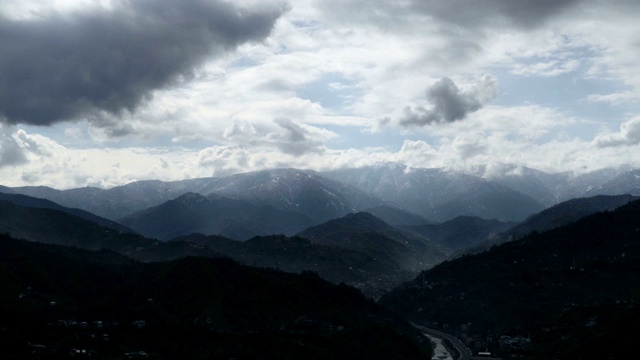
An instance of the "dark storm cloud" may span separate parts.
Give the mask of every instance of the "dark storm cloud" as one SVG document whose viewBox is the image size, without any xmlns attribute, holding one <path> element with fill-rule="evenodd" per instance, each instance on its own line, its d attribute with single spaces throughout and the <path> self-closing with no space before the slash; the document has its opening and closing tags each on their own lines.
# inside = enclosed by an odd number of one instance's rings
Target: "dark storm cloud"
<svg viewBox="0 0 640 360">
<path fill-rule="evenodd" d="M 413 109 L 410 107 L 406 107 L 404 116 L 400 121 L 400 125 L 415 125 L 422 126 L 437 123 L 447 123 L 464 119 L 467 115 L 480 109 L 488 101 L 495 97 L 496 86 L 494 77 L 489 76 L 485 76 L 482 81 L 476 88 L 462 92 L 450 78 L 444 77 L 437 81 L 428 89 L 426 94 L 427 100 L 431 106 L 430 108 L 420 107 Z"/>
<path fill-rule="evenodd" d="M 0 120 L 13 124 L 19 123 L 46 125 L 76 118 L 100 111 L 118 115 L 123 111 L 133 111 L 156 90 L 181 79 L 193 77 L 193 70 L 208 57 L 234 48 L 245 42 L 262 40 L 269 34 L 275 22 L 286 9 L 282 7 L 249 11 L 220 0 L 122 0 L 113 9 L 69 14 L 54 14 L 28 20 L 16 20 L 0 17 Z"/>
<path fill-rule="evenodd" d="M 477 31 L 485 27 L 516 27 L 522 29 L 530 29 L 543 25 L 551 18 L 562 15 L 569 11 L 590 6 L 579 6 L 583 4 L 593 2 L 592 0 L 446 0 L 419 0 L 399 1 L 377 0 L 323 0 L 318 6 L 332 19 L 342 22 L 357 22 L 370 24 L 385 29 L 390 29 L 398 27 L 404 28 L 407 24 L 407 19 L 413 16 L 427 16 L 446 25 L 454 25 L 461 28 Z M 607 6 L 619 6 L 621 1 L 607 2 Z M 627 3 L 633 3 L 633 0 L 628 0 Z"/>
<path fill-rule="evenodd" d="M 417 0 L 412 2 L 413 9 L 449 23 L 465 28 L 474 28 L 479 26 L 510 25 L 522 28 L 532 28 L 543 24 L 550 18 L 558 15 L 575 4 L 582 2 L 578 0 L 485 0 L 481 1 L 471 0 L 449 0 L 445 1 L 437 0 Z"/>
<path fill-rule="evenodd" d="M 88 122 L 91 126 L 92 129 L 96 129 L 101 131 L 109 138 L 114 138 L 123 137 L 127 135 L 135 133 L 136 129 L 129 123 L 125 121 L 121 121 L 111 116 L 106 116 L 102 113 L 88 117 Z"/>
</svg>

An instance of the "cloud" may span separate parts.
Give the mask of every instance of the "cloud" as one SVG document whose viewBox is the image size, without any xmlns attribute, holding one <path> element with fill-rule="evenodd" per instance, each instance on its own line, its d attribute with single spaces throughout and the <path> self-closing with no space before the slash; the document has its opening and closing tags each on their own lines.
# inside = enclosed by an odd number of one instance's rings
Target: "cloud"
<svg viewBox="0 0 640 360">
<path fill-rule="evenodd" d="M 459 157 L 464 161 L 473 157 L 484 154 L 489 147 L 481 141 L 480 138 L 470 138 L 460 137 L 462 138 L 457 138 L 453 141 L 452 145 Z"/>
<path fill-rule="evenodd" d="M 53 150 L 44 138 L 38 135 L 31 135 L 21 129 L 15 129 L 12 127 L 4 127 L 0 126 L 0 167 L 24 165 L 30 162 L 34 158 L 45 158 L 50 156 Z"/>
<path fill-rule="evenodd" d="M 343 19 L 377 24 L 385 29 L 395 26 L 406 26 L 408 16 L 425 15 L 445 23 L 449 26 L 453 25 L 468 29 L 475 29 L 485 26 L 513 26 L 525 29 L 529 29 L 543 25 L 547 20 L 560 15 L 581 0 L 522 0 L 518 1 L 506 0 L 487 0 L 478 2 L 474 0 L 415 0 L 391 2 L 384 0 L 355 0 L 346 2 L 342 0 L 327 0 L 321 2 L 321 7 L 326 11 L 336 15 Z"/>
<path fill-rule="evenodd" d="M 415 110 L 410 107 L 406 107 L 404 111 L 404 117 L 400 119 L 400 124 L 406 126 L 422 126 L 437 123 L 448 123 L 464 119 L 468 114 L 479 110 L 486 103 L 495 97 L 497 88 L 496 79 L 489 75 L 485 75 L 481 80 L 479 84 L 473 88 L 464 90 L 460 90 L 450 78 L 444 77 L 434 83 L 427 91 L 427 101 L 431 104 L 431 108 L 417 107 Z"/>
<path fill-rule="evenodd" d="M 64 136 L 69 139 L 78 140 L 82 139 L 84 135 L 84 133 L 82 129 L 78 127 L 69 127 L 71 128 L 66 128 L 64 131 Z"/>
<path fill-rule="evenodd" d="M 492 26 L 501 25 L 514 26 L 525 29 L 533 28 L 544 24 L 549 19 L 558 15 L 580 1 L 576 0 L 522 0 L 518 1 L 504 0 L 488 0 L 484 1 L 464 0 L 452 0 L 448 1 L 432 0 L 412 0 L 412 9 L 431 15 L 440 20 L 465 28 L 475 28 L 483 26 Z"/>
<path fill-rule="evenodd" d="M 409 166 L 415 166 L 419 167 L 424 166 L 427 164 L 431 164 L 437 159 L 438 155 L 437 149 L 435 149 L 426 142 L 421 140 L 411 141 L 413 140 L 405 140 L 400 150 L 394 155 L 393 160 L 403 163 Z"/>
<path fill-rule="evenodd" d="M 529 76 L 538 76 L 551 77 L 575 71 L 579 67 L 580 63 L 578 60 L 572 59 L 566 60 L 552 60 L 544 62 L 540 62 L 533 64 L 514 64 L 511 72 L 516 75 Z"/>
<path fill-rule="evenodd" d="M 268 169 L 290 167 L 310 169 L 316 166 L 311 166 L 320 160 L 322 156 L 314 153 L 306 154 L 303 156 L 295 156 L 290 154 L 284 153 L 278 149 L 264 147 L 256 148 L 251 148 L 241 145 L 223 145 L 209 147 L 204 149 L 199 152 L 195 161 L 197 172 L 207 171 L 208 176 L 228 176 L 236 173 Z"/>
<path fill-rule="evenodd" d="M 277 118 L 270 124 L 266 124 L 254 123 L 246 121 L 235 121 L 234 124 L 225 130 L 223 136 L 226 141 L 237 145 L 248 146 L 254 148 L 275 148 L 283 153 L 297 157 L 310 153 L 322 154 L 326 149 L 325 143 L 335 135 L 329 131 L 308 125 L 300 124 L 289 119 L 285 118 Z"/>
<path fill-rule="evenodd" d="M 278 147 L 282 152 L 296 156 L 299 156 L 309 152 L 321 153 L 325 151 L 324 141 L 321 139 L 313 135 L 310 130 L 288 119 L 276 119 L 275 122 L 284 130 L 285 130 L 283 135 L 277 137 Z"/>
<path fill-rule="evenodd" d="M 606 134 L 598 136 L 595 140 L 596 144 L 599 148 L 626 146 L 631 146 L 640 144 L 640 116 L 631 119 L 621 124 L 619 132 L 611 134 Z"/>
<path fill-rule="evenodd" d="M 15 139 L 14 137 L 8 135 L 4 133 L 0 135 L 0 167 L 10 166 L 23 164 L 29 162 L 24 148 L 21 147 Z"/>
<path fill-rule="evenodd" d="M 120 138 L 135 133 L 136 129 L 132 124 L 133 121 L 120 121 L 120 119 L 103 112 L 98 112 L 87 119 L 89 126 L 89 135 L 96 141 L 101 142 L 109 139 Z M 124 117 L 125 119 L 130 120 L 128 112 Z"/>
<path fill-rule="evenodd" d="M 113 2 L 110 8 L 93 7 L 87 10 L 64 14 L 53 12 L 26 19 L 12 19 L 0 14 L 0 103 L 4 105 L 0 110 L 0 120 L 12 124 L 48 125 L 58 122 L 75 119 L 102 111 L 117 116 L 124 111 L 132 112 L 142 103 L 151 98 L 154 91 L 194 76 L 194 71 L 208 58 L 234 49 L 243 43 L 263 40 L 269 35 L 276 21 L 286 9 L 282 6 L 257 8 L 253 10 L 238 8 L 228 2 L 220 0 L 138 0 Z"/>
<path fill-rule="evenodd" d="M 612 105 L 619 105 L 627 103 L 637 103 L 640 99 L 639 95 L 637 93 L 630 91 L 622 91 L 617 93 L 605 94 L 593 94 L 588 96 L 587 98 L 589 101 L 598 102 L 608 103 Z"/>
<path fill-rule="evenodd" d="M 249 164 L 249 160 L 253 155 L 243 147 L 239 146 L 216 146 L 207 148 L 200 151 L 197 158 L 197 165 L 200 167 L 210 169 L 213 176 L 226 176 L 240 172 L 250 167 Z"/>
</svg>

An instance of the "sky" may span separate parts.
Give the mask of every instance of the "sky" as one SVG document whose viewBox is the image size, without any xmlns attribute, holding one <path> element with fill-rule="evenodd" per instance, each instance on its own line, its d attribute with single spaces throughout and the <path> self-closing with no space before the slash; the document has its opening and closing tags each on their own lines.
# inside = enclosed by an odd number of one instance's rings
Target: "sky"
<svg viewBox="0 0 640 360">
<path fill-rule="evenodd" d="M 89 186 L 106 188 L 144 179 L 175 180 L 231 174 L 264 169 L 290 167 L 323 171 L 339 168 L 365 166 L 388 161 L 419 167 L 464 170 L 476 165 L 515 164 L 545 171 L 582 173 L 607 167 L 640 166 L 640 17 L 640 2 L 592 0 L 446 0 L 291 0 L 1 0 L 0 5 L 0 184 L 8 186 L 44 185 L 62 189 Z"/>
</svg>

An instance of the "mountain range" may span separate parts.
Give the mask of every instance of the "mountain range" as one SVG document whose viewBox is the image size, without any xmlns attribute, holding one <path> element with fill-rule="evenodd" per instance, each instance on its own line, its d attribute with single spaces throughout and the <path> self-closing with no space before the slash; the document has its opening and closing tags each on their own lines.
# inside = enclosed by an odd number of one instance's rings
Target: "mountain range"
<svg viewBox="0 0 640 360">
<path fill-rule="evenodd" d="M 110 314 L 150 314 L 164 326 L 177 326 L 187 319 L 210 319 L 227 331 L 232 321 L 218 316 L 226 311 L 259 324 L 274 324 L 256 313 L 268 309 L 232 296 L 236 292 L 248 289 L 231 287 L 219 276 L 220 265 L 236 271 L 288 271 L 312 282 L 321 277 L 356 293 L 360 292 L 408 320 L 459 335 L 477 352 L 489 348 L 502 355 L 541 357 L 541 350 L 558 358 L 584 358 L 595 345 L 594 354 L 607 357 L 596 348 L 618 339 L 622 348 L 629 348 L 634 340 L 618 329 L 628 326 L 627 319 L 640 318 L 636 312 L 638 263 L 637 227 L 640 181 L 638 170 L 621 171 L 607 170 L 583 174 L 552 174 L 517 166 L 478 167 L 468 174 L 444 169 L 417 169 L 398 164 L 387 164 L 322 173 L 295 169 L 268 170 L 217 178 L 194 179 L 172 182 L 142 181 L 106 190 L 93 188 L 59 190 L 43 187 L 0 187 L 0 232 L 6 252 L 0 274 L 2 296 L 26 295 L 28 303 L 9 301 L 0 310 L 42 315 L 42 306 L 52 302 L 50 293 L 83 309 L 78 313 L 66 309 L 64 314 L 84 314 L 107 308 Z M 261 334 L 292 351 L 319 321 L 302 310 L 283 329 L 296 329 L 292 336 L 267 331 Z M 194 297 L 208 281 L 245 307 L 243 311 L 211 294 L 207 298 L 213 308 Z M 317 354 L 339 350 L 325 342 L 346 326 L 331 322 L 324 333 L 311 335 Z M 6 347 L 18 351 L 36 351 L 28 333 L 17 331 L 15 336 L 3 331 Z M 150 299 L 167 298 L 160 307 L 127 307 L 127 291 Z M 279 281 L 262 274 L 255 278 L 239 276 L 258 289 Z M 246 327 L 223 341 L 258 341 Z M 205 312 L 188 314 L 176 304 L 193 302 Z M 214 277 L 183 285 L 189 273 Z M 188 290 L 183 298 L 162 293 L 167 288 Z M 397 326 L 390 336 L 398 339 L 409 331 Z M 43 333 L 45 318 L 30 317 Z M 46 284 L 46 292 L 33 290 L 33 284 Z M 18 323 L 4 323 L 2 329 L 17 329 Z M 83 288 L 101 295 L 96 297 L 81 294 Z M 422 344 L 411 343 L 413 357 Z M 107 303 L 124 300 L 122 309 Z M 71 288 L 65 277 L 77 282 L 77 288 Z M 118 342 L 118 351 L 128 349 L 128 345 Z M 157 286 L 151 293 L 135 291 Z M 130 271 L 130 283 L 120 277 Z M 189 335 L 195 329 L 179 325 Z M 109 289 L 107 295 L 95 289 L 102 287 Z M 113 277 L 123 284 L 110 283 L 113 270 Z M 38 261 L 50 261 L 44 269 Z M 160 349 L 158 342 L 144 340 Z M 90 271 L 80 277 L 75 272 Z"/>
<path fill-rule="evenodd" d="M 35 242 L 92 250 L 107 249 L 141 261 L 166 261 L 188 256 L 220 257 L 227 256 L 245 264 L 264 267 L 271 267 L 298 273 L 304 270 L 311 270 L 336 283 L 347 283 L 361 288 L 367 295 L 376 297 L 411 277 L 420 268 L 408 269 L 401 268 L 399 261 L 404 258 L 382 259 L 370 255 L 374 242 L 364 243 L 357 249 L 330 244 L 314 243 L 307 239 L 280 235 L 253 238 L 243 242 L 219 236 L 207 236 L 200 234 L 193 234 L 165 241 L 147 238 L 135 233 L 115 230 L 61 210 L 21 206 L 7 201 L 0 201 L 0 233 L 5 233 L 17 238 Z M 441 252 L 429 253 L 425 252 L 420 256 L 431 259 L 433 265 L 446 257 Z M 367 218 L 371 223 L 381 223 L 390 229 L 394 228 L 369 214 Z M 398 245 L 397 241 L 380 233 L 379 238 L 386 242 Z M 384 252 L 378 249 L 377 254 L 384 257 Z M 410 255 L 406 251 L 400 255 L 406 257 Z M 365 228 L 367 223 L 360 222 Z M 347 214 L 347 223 L 351 216 Z"/>
<path fill-rule="evenodd" d="M 555 200 L 568 195 L 568 188 L 581 189 L 589 179 L 607 180 L 599 185 L 589 186 L 592 192 L 633 192 L 638 186 L 638 176 L 633 170 L 616 174 L 604 171 L 572 177 L 568 174 L 548 174 L 528 168 L 505 166 L 498 170 L 479 166 L 472 175 L 441 169 L 416 169 L 392 162 L 375 166 L 322 173 L 293 169 L 266 170 L 220 178 L 204 178 L 172 182 L 142 181 L 106 190 L 89 188 L 58 190 L 42 187 L 0 188 L 0 198 L 25 207 L 5 211 L 6 217 L 0 229 L 25 239 L 90 249 L 108 248 L 144 260 L 173 258 L 166 252 L 170 246 L 179 254 L 206 253 L 195 245 L 173 243 L 162 250 L 156 240 L 165 241 L 195 233 L 245 241 L 258 236 L 268 238 L 272 235 L 299 236 L 310 240 L 314 245 L 347 249 L 385 264 L 380 268 L 413 272 L 433 266 L 451 255 L 478 250 L 535 231 L 542 231 L 573 221 L 597 211 L 610 210 L 627 202 L 629 197 L 603 197 L 586 200 L 577 199 L 559 204 L 545 210 L 529 196 L 507 186 L 524 190 L 540 199 L 555 191 Z M 27 196 L 19 192 L 46 197 L 104 214 L 129 214 L 116 220 L 101 218 L 85 210 L 59 205 L 49 200 Z M 80 217 L 83 221 L 53 213 L 41 218 L 36 208 L 56 210 Z M 356 278 L 343 272 L 331 279 L 356 284 Z M 328 275 L 329 266 L 305 264 Z M 374 276 L 366 267 L 357 267 L 366 274 L 365 280 Z M 285 269 L 299 269 L 301 265 L 286 264 Z M 238 259 L 237 251 L 224 253 Z M 212 245 L 211 254 L 221 255 Z M 393 279 L 394 286 L 405 275 Z M 503 219 L 522 219 L 516 227 L 516 222 Z M 108 227 L 104 231 L 95 225 Z"/>
<path fill-rule="evenodd" d="M 578 197 L 586 197 L 593 196 L 587 193 L 594 188 L 606 183 L 625 171 L 625 169 L 616 169 L 608 168 L 577 174 L 570 172 L 550 173 L 526 167 L 509 164 L 475 166 L 471 171 L 471 174 L 505 185 L 534 199 L 547 207 Z M 612 195 L 624 194 L 626 190 L 621 188 L 620 192 Z"/>
<path fill-rule="evenodd" d="M 640 196 L 640 170 L 636 169 L 621 173 L 603 184 L 591 189 L 584 194 L 588 197 L 598 195 L 613 195 L 628 194 Z"/>
<path fill-rule="evenodd" d="M 322 173 L 293 169 L 267 170 L 233 175 L 228 177 L 192 179 L 172 182 L 152 181 L 139 181 L 109 189 L 87 188 L 60 190 L 44 187 L 0 187 L 0 192 L 25 195 L 46 199 L 68 208 L 77 208 L 113 221 L 137 222 L 141 229 L 149 228 L 153 220 L 142 218 L 154 212 L 149 209 L 163 205 L 165 209 L 155 208 L 161 213 L 171 206 L 184 210 L 189 207 L 199 208 L 203 213 L 194 216 L 203 220 L 209 218 L 212 223 L 179 224 L 175 218 L 174 227 L 187 229 L 183 231 L 138 230 L 150 236 L 165 239 L 186 234 L 189 226 L 194 226 L 194 232 L 203 232 L 208 235 L 225 234 L 234 238 L 244 239 L 273 232 L 292 234 L 307 226 L 317 225 L 353 212 L 367 211 L 394 225 L 415 225 L 448 221 L 460 216 L 473 216 L 488 220 L 495 219 L 504 222 L 519 222 L 547 207 L 572 198 L 600 194 L 615 195 L 633 193 L 640 187 L 636 171 L 619 172 L 603 170 L 580 175 L 563 174 L 550 174 L 528 168 L 504 165 L 498 171 L 493 167 L 477 167 L 470 174 L 440 168 L 434 169 L 411 168 L 397 163 L 383 163 L 376 166 L 340 170 Z M 236 216 L 234 221 L 215 218 L 206 214 L 212 207 L 202 207 L 193 194 L 190 198 L 195 202 L 189 205 L 188 197 L 170 205 L 166 203 L 189 193 L 199 194 L 213 202 L 245 201 L 248 213 L 254 212 L 261 206 L 271 206 L 282 220 L 277 225 L 274 219 L 258 221 L 258 226 L 253 225 L 255 219 L 249 216 L 242 219 Z M 297 218 L 289 215 L 293 213 L 301 214 Z"/>
<path fill-rule="evenodd" d="M 378 166 L 332 171 L 324 175 L 345 182 L 385 200 L 399 205 L 409 211 L 433 221 L 446 221 L 461 215 L 477 216 L 490 219 L 497 219 L 505 221 L 522 221 L 526 216 L 543 209 L 543 205 L 533 199 L 506 186 L 469 174 L 438 169 L 430 169 L 410 168 L 401 164 L 382 164 Z"/>
</svg>

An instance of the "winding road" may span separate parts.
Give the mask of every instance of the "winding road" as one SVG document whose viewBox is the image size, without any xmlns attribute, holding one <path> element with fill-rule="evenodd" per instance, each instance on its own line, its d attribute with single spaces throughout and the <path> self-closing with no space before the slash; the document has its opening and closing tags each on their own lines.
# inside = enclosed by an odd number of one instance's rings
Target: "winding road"
<svg viewBox="0 0 640 360">
<path fill-rule="evenodd" d="M 456 360 L 470 360 L 472 353 L 470 349 L 465 345 L 457 338 L 451 335 L 437 330 L 424 327 L 416 324 L 411 324 L 415 327 L 422 331 L 426 335 L 430 337 L 434 337 L 442 339 L 446 339 L 453 345 L 455 349 L 460 355 Z"/>
</svg>

